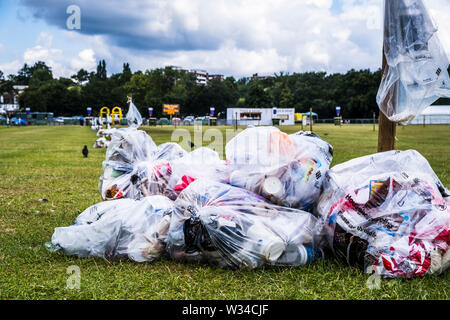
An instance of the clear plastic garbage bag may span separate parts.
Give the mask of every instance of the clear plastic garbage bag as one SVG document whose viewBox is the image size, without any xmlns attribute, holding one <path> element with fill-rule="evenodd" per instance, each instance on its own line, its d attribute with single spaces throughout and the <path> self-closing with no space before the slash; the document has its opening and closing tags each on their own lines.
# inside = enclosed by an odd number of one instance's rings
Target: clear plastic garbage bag
<svg viewBox="0 0 450 320">
<path fill-rule="evenodd" d="M 220 159 L 219 153 L 207 147 L 200 147 L 188 153 L 184 156 L 171 161 L 172 170 L 172 174 L 170 182 L 174 190 L 177 195 L 192 182 L 196 180 L 196 179 L 207 178 L 214 181 L 226 183 L 229 181 L 229 175 L 230 173 L 225 161 Z"/>
<path fill-rule="evenodd" d="M 282 207 L 267 203 L 265 199 L 247 190 L 216 182 L 205 179 L 198 179 L 182 191 L 175 202 L 175 210 L 172 218 L 167 241 L 167 250 L 173 259 L 190 262 L 207 262 L 215 266 L 234 269 L 241 268 L 253 269 L 267 265 L 286 266 L 299 266 L 323 257 L 323 252 L 315 247 L 313 241 L 313 231 L 315 227 L 316 219 L 312 214 L 300 210 Z"/>
<path fill-rule="evenodd" d="M 188 153 L 177 144 L 173 143 L 166 143 L 156 146 L 152 139 L 144 131 L 132 129 L 120 129 L 115 133 L 106 153 L 106 159 L 103 163 L 103 172 L 99 184 L 99 190 L 104 200 L 108 200 L 122 198 L 128 198 L 137 199 L 151 195 L 165 195 L 172 199 L 177 198 L 170 183 L 172 172 L 170 161 L 184 156 Z"/>
<path fill-rule="evenodd" d="M 313 133 L 306 131 L 302 131 L 289 135 L 274 127 L 256 127 L 246 129 L 240 133 L 227 143 L 225 149 L 230 172 L 230 184 L 239 187 L 246 189 L 263 196 L 272 203 L 283 206 L 309 210 L 320 195 L 321 188 L 323 180 L 332 160 L 333 150 L 332 146 Z"/>
<path fill-rule="evenodd" d="M 414 150 L 407 151 L 390 151 L 362 157 L 337 165 L 330 170 L 324 183 L 324 191 L 319 200 L 316 211 L 320 219 L 321 226 L 317 229 L 320 240 L 315 239 L 322 246 L 326 245 L 333 250 L 336 257 L 345 263 L 358 267 L 368 273 L 376 272 L 380 276 L 391 278 L 399 276 L 409 278 L 420 277 L 426 274 L 440 273 L 450 266 L 450 193 L 442 184 L 424 157 Z"/>
<path fill-rule="evenodd" d="M 129 109 L 126 115 L 127 123 L 130 128 L 134 128 L 136 129 L 141 126 L 142 122 L 143 122 L 142 117 L 138 110 L 131 100 L 130 101 Z"/>
<path fill-rule="evenodd" d="M 391 121 L 407 124 L 440 97 L 450 97 L 450 80 L 448 72 L 449 61 L 436 33 L 436 29 L 424 5 L 422 0 L 404 0 L 390 1 L 384 0 L 384 52 L 387 62 L 377 96 L 377 102 L 381 110 Z"/>
<path fill-rule="evenodd" d="M 71 226 L 55 228 L 51 241 L 45 245 L 51 251 L 60 250 L 68 255 L 76 255 L 80 257 L 103 257 L 109 259 L 130 259 L 137 262 L 152 261 L 161 257 L 165 252 L 166 240 L 173 208 L 173 202 L 164 196 L 150 196 L 140 200 L 124 199 L 99 203 L 88 208 L 77 217 Z"/>
</svg>

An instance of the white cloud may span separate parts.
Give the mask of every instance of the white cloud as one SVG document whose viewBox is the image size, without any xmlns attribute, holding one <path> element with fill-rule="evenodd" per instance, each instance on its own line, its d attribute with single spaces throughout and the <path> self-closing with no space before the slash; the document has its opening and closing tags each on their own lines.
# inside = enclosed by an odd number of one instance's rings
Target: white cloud
<svg viewBox="0 0 450 320">
<path fill-rule="evenodd" d="M 73 58 L 71 61 L 71 66 L 73 70 L 79 70 L 83 68 L 84 69 L 89 71 L 93 70 L 96 66 L 95 52 L 91 49 L 86 49 L 81 51 L 80 51 L 77 58 Z"/>
<path fill-rule="evenodd" d="M 118 0 L 101 0 L 95 1 L 79 0 L 82 11 L 82 33 L 63 31 L 62 35 L 81 46 L 71 57 L 65 57 L 61 49 L 52 48 L 52 35 L 41 33 L 36 46 L 27 50 L 26 59 L 45 57 L 55 66 L 54 73 L 66 74 L 80 68 L 95 69 L 96 59 L 106 59 L 109 71 L 120 72 L 123 62 L 130 62 L 132 70 L 177 65 L 189 68 L 199 68 L 226 75 L 247 76 L 254 73 L 267 74 L 282 71 L 297 72 L 319 70 L 331 72 L 344 72 L 352 68 L 358 69 L 367 68 L 374 70 L 381 66 L 382 31 L 381 26 L 382 15 L 381 8 L 382 0 L 340 0 L 341 8 L 340 12 L 331 12 L 333 0 L 214 0 L 175 0 L 171 1 L 153 0 L 129 0 L 125 6 Z M 450 57 L 450 0 L 427 0 L 425 3 L 439 28 L 440 38 Z M 59 18 L 59 1 L 47 0 L 40 2 L 23 0 L 36 8 L 46 6 L 47 12 L 54 11 Z M 45 18 L 50 24 L 53 20 L 51 14 Z"/>
<path fill-rule="evenodd" d="M 0 69 L 6 74 L 15 74 L 22 67 L 24 63 L 31 65 L 39 61 L 44 61 L 52 70 L 54 77 L 69 77 L 82 68 L 92 72 L 95 68 L 97 63 L 96 58 L 96 52 L 91 48 L 81 49 L 76 56 L 71 56 L 62 49 L 56 48 L 53 47 L 53 35 L 46 32 L 41 32 L 36 40 L 36 45 L 25 50 L 22 59 L 16 59 L 13 61 L 4 63 L 0 63 Z M 95 41 L 95 37 L 91 37 L 90 42 Z"/>
<path fill-rule="evenodd" d="M 15 60 L 13 61 L 4 63 L 0 63 L 0 69 L 4 74 L 5 76 L 11 74 L 16 74 L 17 72 L 23 65 L 19 60 Z"/>
<path fill-rule="evenodd" d="M 45 47 L 51 47 L 53 42 L 53 35 L 46 32 L 41 32 L 38 37 L 36 41 L 37 44 L 42 46 Z"/>
</svg>

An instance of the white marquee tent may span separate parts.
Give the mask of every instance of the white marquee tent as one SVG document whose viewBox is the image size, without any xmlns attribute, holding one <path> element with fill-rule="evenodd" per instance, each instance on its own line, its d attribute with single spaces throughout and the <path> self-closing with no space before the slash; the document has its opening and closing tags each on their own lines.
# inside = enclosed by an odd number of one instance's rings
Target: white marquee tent
<svg viewBox="0 0 450 320">
<path fill-rule="evenodd" d="M 410 123 L 413 124 L 424 124 L 424 120 L 426 124 L 450 124 L 450 105 L 434 105 L 427 108 Z"/>
</svg>

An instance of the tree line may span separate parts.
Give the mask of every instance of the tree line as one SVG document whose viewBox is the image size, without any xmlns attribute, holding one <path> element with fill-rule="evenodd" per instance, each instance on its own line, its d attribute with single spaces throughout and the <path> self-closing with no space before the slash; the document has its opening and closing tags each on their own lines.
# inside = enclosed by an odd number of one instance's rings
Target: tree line
<svg viewBox="0 0 450 320">
<path fill-rule="evenodd" d="M 122 72 L 113 74 L 108 77 L 106 63 L 103 59 L 98 64 L 96 71 L 90 72 L 82 69 L 69 78 L 54 78 L 51 68 L 41 61 L 31 65 L 25 64 L 18 72 L 7 77 L 0 71 L 0 92 L 12 92 L 12 85 L 26 85 L 30 86 L 19 97 L 20 108 L 30 107 L 32 111 L 53 112 L 55 116 L 86 115 L 86 107 L 91 107 L 93 115 L 97 115 L 101 107 L 106 106 L 110 107 L 119 106 L 126 109 L 127 95 L 131 93 L 135 104 L 140 110 L 143 116 L 147 116 L 149 107 L 153 107 L 153 116 L 162 117 L 162 104 L 179 104 L 182 116 L 192 115 L 201 116 L 208 114 L 210 107 L 214 107 L 216 114 L 225 115 L 227 108 L 239 107 L 246 108 L 295 108 L 296 112 L 308 112 L 311 106 L 321 119 L 335 117 L 336 107 L 340 105 L 344 118 L 371 118 L 374 111 L 378 116 L 378 107 L 376 103 L 376 96 L 381 77 L 381 69 L 374 72 L 367 70 L 351 70 L 343 74 L 339 73 L 329 74 L 325 72 L 279 73 L 269 77 L 243 77 L 237 80 L 233 77 L 227 77 L 223 80 L 213 79 L 205 85 L 196 83 L 196 76 L 192 73 L 168 67 L 149 70 L 132 72 L 128 63 L 124 63 Z"/>
</svg>

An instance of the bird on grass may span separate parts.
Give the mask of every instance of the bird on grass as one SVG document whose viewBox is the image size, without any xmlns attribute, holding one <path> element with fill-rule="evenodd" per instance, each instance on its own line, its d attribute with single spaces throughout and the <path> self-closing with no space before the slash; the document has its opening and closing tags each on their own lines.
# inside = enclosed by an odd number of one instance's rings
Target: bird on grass
<svg viewBox="0 0 450 320">
<path fill-rule="evenodd" d="M 86 145 L 85 145 L 82 151 L 82 153 L 86 159 L 88 156 L 88 149 Z"/>
</svg>

